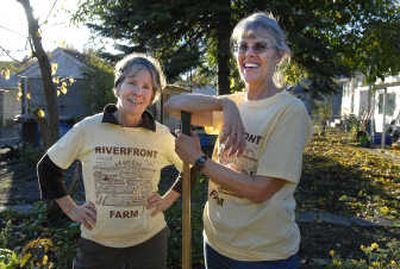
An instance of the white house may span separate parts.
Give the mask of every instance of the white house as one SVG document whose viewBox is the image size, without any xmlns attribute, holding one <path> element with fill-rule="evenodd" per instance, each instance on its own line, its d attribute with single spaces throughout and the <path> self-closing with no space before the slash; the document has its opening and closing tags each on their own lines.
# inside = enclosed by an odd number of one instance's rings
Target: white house
<svg viewBox="0 0 400 269">
<path fill-rule="evenodd" d="M 365 78 L 363 75 L 359 74 L 347 80 L 343 83 L 342 105 L 341 108 L 341 115 L 344 116 L 352 114 L 358 117 L 365 117 L 366 113 L 371 113 L 371 119 L 375 128 L 374 131 L 381 133 L 383 130 L 383 123 L 384 121 L 386 126 L 394 120 L 400 120 L 400 74 L 396 76 L 389 76 L 382 80 L 378 80 L 372 85 L 368 85 L 364 82 Z M 384 111 L 384 105 L 385 107 L 385 114 Z"/>
</svg>

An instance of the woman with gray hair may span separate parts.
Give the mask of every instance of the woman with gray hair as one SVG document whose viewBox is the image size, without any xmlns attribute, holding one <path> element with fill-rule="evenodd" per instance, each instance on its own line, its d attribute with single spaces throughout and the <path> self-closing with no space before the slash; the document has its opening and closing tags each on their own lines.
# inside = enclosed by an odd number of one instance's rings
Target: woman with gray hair
<svg viewBox="0 0 400 269">
<path fill-rule="evenodd" d="M 245 84 L 245 91 L 238 93 L 217 97 L 189 94 L 172 97 L 166 106 L 174 115 L 179 116 L 181 110 L 192 112 L 193 125 L 212 126 L 221 133 L 212 161 L 202 151 L 197 137 L 181 134 L 176 141 L 176 151 L 180 157 L 200 169 L 209 179 L 208 201 L 205 206 L 203 215 L 204 229 L 204 252 L 206 269 L 262 269 L 298 268 L 299 264 L 298 252 L 300 243 L 300 232 L 295 220 L 295 207 L 294 192 L 300 180 L 302 164 L 302 154 L 306 143 L 311 134 L 311 121 L 302 102 L 282 89 L 279 80 L 279 68 L 282 62 L 290 57 L 290 50 L 286 43 L 284 32 L 273 17 L 264 13 L 255 13 L 241 20 L 235 27 L 231 38 L 233 51 L 241 77 Z"/>
<path fill-rule="evenodd" d="M 81 223 L 81 237 L 74 263 L 75 269 L 126 269 L 130 268 L 153 269 L 165 269 L 167 257 L 167 229 L 163 211 L 169 208 L 180 195 L 180 181 L 177 179 L 174 185 L 162 196 L 157 192 L 160 178 L 160 171 L 163 167 L 173 164 L 181 171 L 182 163 L 174 150 L 175 139 L 170 133 L 168 128 L 155 121 L 152 115 L 146 110 L 156 99 L 165 83 L 164 76 L 157 61 L 151 57 L 140 54 L 130 54 L 117 63 L 115 70 L 114 91 L 118 103 L 105 106 L 103 112 L 83 119 L 49 149 L 38 164 L 38 174 L 42 198 L 55 200 L 66 215 L 72 220 Z M 67 168 L 76 160 L 81 161 L 86 201 L 81 205 L 77 204 L 66 191 L 63 183 L 62 170 Z"/>
</svg>

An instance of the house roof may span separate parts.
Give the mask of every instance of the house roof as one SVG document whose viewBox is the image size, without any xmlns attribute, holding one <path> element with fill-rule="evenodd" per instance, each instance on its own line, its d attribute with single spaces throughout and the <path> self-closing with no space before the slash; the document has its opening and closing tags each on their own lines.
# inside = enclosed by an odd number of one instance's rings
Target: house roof
<svg viewBox="0 0 400 269">
<path fill-rule="evenodd" d="M 63 77 L 72 77 L 75 79 L 82 79 L 86 78 L 86 70 L 93 70 L 88 64 L 84 63 L 87 62 L 86 57 L 82 54 L 78 52 L 72 50 L 61 48 L 56 48 L 53 52 L 49 54 L 50 63 L 57 63 L 57 70 L 55 75 Z M 35 58 L 32 63 L 25 68 L 25 69 L 18 73 L 18 76 L 24 76 L 32 78 L 41 78 L 41 74 L 39 65 L 37 60 Z"/>
</svg>

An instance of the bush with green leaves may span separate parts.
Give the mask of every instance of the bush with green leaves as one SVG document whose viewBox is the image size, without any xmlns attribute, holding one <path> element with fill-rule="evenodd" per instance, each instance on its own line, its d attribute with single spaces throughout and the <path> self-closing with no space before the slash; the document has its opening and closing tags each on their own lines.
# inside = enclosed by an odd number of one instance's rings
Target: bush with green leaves
<svg viewBox="0 0 400 269">
<path fill-rule="evenodd" d="M 76 243 L 80 233 L 79 224 L 72 222 L 66 218 L 61 218 L 57 225 L 51 225 L 48 223 L 46 202 L 36 202 L 28 214 L 20 213 L 13 211 L 7 211 L 0 213 L 0 247 L 2 251 L 0 255 L 0 269 L 6 268 L 10 269 L 17 268 L 71 268 L 73 256 L 75 255 Z"/>
<path fill-rule="evenodd" d="M 19 268 L 19 261 L 18 256 L 14 251 L 4 248 L 0 248 L 0 269 L 14 269 Z"/>
</svg>

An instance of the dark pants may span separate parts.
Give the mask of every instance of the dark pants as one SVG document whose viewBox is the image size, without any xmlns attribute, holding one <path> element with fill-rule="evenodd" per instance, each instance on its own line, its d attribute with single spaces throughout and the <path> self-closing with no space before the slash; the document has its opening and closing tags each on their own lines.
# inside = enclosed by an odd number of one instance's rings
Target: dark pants
<svg viewBox="0 0 400 269">
<path fill-rule="evenodd" d="M 168 228 L 166 228 L 148 240 L 138 245 L 125 248 L 115 248 L 103 246 L 92 241 L 81 238 L 78 245 L 78 250 L 74 262 L 73 269 L 166 269 L 167 253 L 167 246 Z"/>
<path fill-rule="evenodd" d="M 297 269 L 299 266 L 299 259 L 298 255 L 294 255 L 288 258 L 288 259 L 272 261 L 240 261 L 229 258 L 219 253 L 205 243 L 204 246 L 204 250 L 206 269 Z"/>
</svg>

